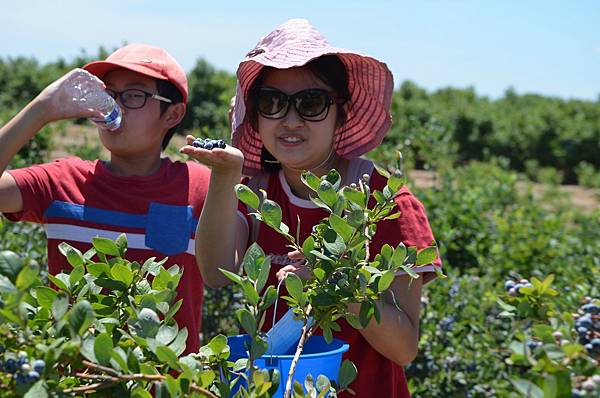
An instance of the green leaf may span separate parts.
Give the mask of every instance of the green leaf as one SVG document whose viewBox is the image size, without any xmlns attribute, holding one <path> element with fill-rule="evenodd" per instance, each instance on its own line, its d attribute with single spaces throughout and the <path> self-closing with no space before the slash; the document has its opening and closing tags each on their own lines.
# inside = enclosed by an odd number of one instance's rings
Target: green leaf
<svg viewBox="0 0 600 398">
<path fill-rule="evenodd" d="M 260 299 L 259 295 L 254 286 L 249 280 L 243 280 L 242 283 L 242 289 L 244 296 L 252 306 L 253 306 L 257 305 Z"/>
<path fill-rule="evenodd" d="M 406 180 L 402 174 L 401 170 L 396 170 L 389 178 L 387 182 L 387 184 L 392 191 L 394 192 L 398 192 L 406 182 Z"/>
<path fill-rule="evenodd" d="M 69 275 L 69 281 L 71 286 L 73 286 L 77 284 L 83 277 L 85 273 L 85 269 L 82 265 L 78 265 L 73 268 Z"/>
<path fill-rule="evenodd" d="M 97 335 L 94 343 L 94 353 L 97 359 L 101 365 L 109 366 L 110 364 L 111 354 L 114 347 L 111 337 L 107 333 L 102 333 Z"/>
<path fill-rule="evenodd" d="M 31 286 L 37 279 L 38 281 L 39 270 L 38 266 L 34 264 L 28 264 L 22 268 L 17 277 L 16 282 L 16 287 L 20 290 L 25 290 Z"/>
<path fill-rule="evenodd" d="M 132 391 L 131 398 L 152 398 L 152 395 L 147 391 L 140 387 L 137 387 Z"/>
<path fill-rule="evenodd" d="M 165 324 L 161 325 L 155 338 L 159 344 L 166 345 L 170 344 L 174 340 L 177 335 L 179 330 L 178 326 L 175 322 L 173 325 L 169 325 Z"/>
<path fill-rule="evenodd" d="M 6 276 L 11 282 L 15 283 L 17 276 L 23 267 L 23 263 L 20 257 L 15 253 L 11 251 L 3 250 L 5 251 L 0 251 L 0 275 Z"/>
<path fill-rule="evenodd" d="M 417 253 L 416 261 L 416 266 L 421 266 L 430 264 L 434 262 L 437 258 L 438 257 L 437 252 L 437 248 L 434 246 L 430 246 Z"/>
<path fill-rule="evenodd" d="M 328 180 L 324 180 L 320 182 L 317 192 L 318 196 L 324 203 L 330 207 L 330 208 L 334 206 L 337 200 L 337 193 L 334 189 L 332 184 Z"/>
<path fill-rule="evenodd" d="M 176 337 L 174 342 L 169 345 L 169 348 L 175 352 L 178 356 L 182 354 L 185 350 L 186 346 L 186 342 L 188 335 L 188 333 L 187 328 L 183 328 L 178 332 L 177 337 Z"/>
<path fill-rule="evenodd" d="M 359 319 L 360 323 L 363 328 L 367 327 L 375 312 L 373 306 L 375 305 L 371 303 L 366 301 L 361 303 L 359 314 Z"/>
<path fill-rule="evenodd" d="M 58 292 L 51 288 L 43 286 L 38 286 L 35 291 L 38 303 L 43 308 L 51 310 L 53 302 L 58 296 Z"/>
<path fill-rule="evenodd" d="M 349 360 L 344 360 L 340 367 L 338 378 L 338 382 L 341 388 L 344 389 L 348 387 L 355 379 L 357 375 L 357 369 L 355 365 Z"/>
<path fill-rule="evenodd" d="M 89 263 L 87 266 L 87 271 L 92 275 L 98 277 L 102 275 L 103 274 L 110 275 L 110 267 L 108 264 L 104 263 Z"/>
<path fill-rule="evenodd" d="M 314 191 L 317 192 L 321 181 L 316 175 L 309 171 L 306 172 L 302 172 L 301 179 L 303 183 Z"/>
<path fill-rule="evenodd" d="M 395 272 L 391 270 L 388 270 L 383 273 L 378 282 L 378 292 L 382 292 L 388 289 L 393 281 L 395 277 Z"/>
<path fill-rule="evenodd" d="M 16 292 L 17 290 L 16 288 L 9 278 L 3 275 L 0 275 L 0 293 L 3 293 L 8 294 Z"/>
<path fill-rule="evenodd" d="M 265 198 L 261 207 L 261 212 L 263 220 L 266 224 L 275 229 L 280 231 L 282 219 L 282 211 L 279 205 L 275 202 Z"/>
<path fill-rule="evenodd" d="M 531 398 L 544 398 L 544 394 L 542 389 L 533 383 L 525 379 L 510 379 L 511 382 L 520 394 L 521 393 L 524 397 Z"/>
<path fill-rule="evenodd" d="M 357 228 L 361 228 L 366 220 L 365 214 L 363 210 L 352 210 L 348 215 L 346 219 L 346 220 L 352 227 Z"/>
<path fill-rule="evenodd" d="M 122 282 L 113 279 L 101 277 L 98 278 L 93 281 L 96 285 L 110 290 L 125 291 L 127 290 L 127 285 L 126 285 Z"/>
<path fill-rule="evenodd" d="M 324 391 L 328 390 L 331 386 L 329 379 L 325 376 L 321 374 L 317 376 L 317 379 L 316 386 L 319 391 Z"/>
<path fill-rule="evenodd" d="M 285 282 L 286 288 L 291 297 L 295 299 L 299 303 L 303 303 L 303 284 L 300 278 L 296 274 L 289 272 L 285 278 Z"/>
<path fill-rule="evenodd" d="M 317 268 L 313 270 L 313 274 L 315 275 L 316 279 L 322 282 L 324 281 L 326 275 L 326 271 L 321 268 Z"/>
<path fill-rule="evenodd" d="M 163 345 L 158 345 L 156 349 L 155 353 L 160 362 L 168 364 L 171 368 L 175 369 L 179 369 L 179 365 L 177 361 L 177 356 L 173 350 L 168 347 Z"/>
<path fill-rule="evenodd" d="M 271 267 L 271 259 L 270 257 L 266 257 L 262 263 L 262 264 L 260 268 L 260 272 L 256 280 L 256 288 L 257 292 L 261 292 L 264 287 L 268 279 Z"/>
<path fill-rule="evenodd" d="M 376 164 L 374 164 L 375 169 L 376 169 L 379 174 L 387 179 L 391 178 L 390 177 L 390 173 L 384 168 Z"/>
<path fill-rule="evenodd" d="M 253 192 L 250 188 L 243 184 L 237 184 L 235 187 L 235 193 L 238 199 L 253 209 L 259 209 L 260 203 L 259 197 Z"/>
<path fill-rule="evenodd" d="M 251 335 L 255 335 L 257 327 L 257 323 L 255 318 L 250 311 L 244 308 L 236 310 L 236 317 L 238 321 L 247 334 Z"/>
<path fill-rule="evenodd" d="M 82 300 L 74 304 L 70 312 L 69 319 L 69 323 L 76 333 L 80 334 L 89 327 L 95 318 L 94 312 L 92 308 L 90 303 L 86 300 Z"/>
<path fill-rule="evenodd" d="M 335 256 L 340 257 L 346 250 L 346 246 L 341 236 L 334 231 L 330 229 L 324 234 L 323 239 L 323 244 L 326 249 Z"/>
<path fill-rule="evenodd" d="M 356 204 L 357 205 L 361 208 L 364 208 L 366 201 L 366 197 L 364 193 L 361 191 L 347 186 L 342 189 L 342 195 L 349 201 Z"/>
<path fill-rule="evenodd" d="M 27 392 L 24 396 L 24 398 L 47 398 L 48 394 L 46 388 L 45 381 L 43 380 L 38 380 Z"/>
<path fill-rule="evenodd" d="M 120 254 L 119 250 L 116 244 L 112 240 L 105 238 L 97 237 L 92 238 L 92 243 L 97 252 L 107 255 L 114 256 L 119 256 Z"/>
<path fill-rule="evenodd" d="M 341 236 L 344 242 L 348 242 L 354 233 L 355 229 L 351 226 L 343 219 L 335 214 L 330 214 L 329 218 L 329 222 L 332 229 Z"/>
<path fill-rule="evenodd" d="M 55 320 L 61 320 L 64 316 L 68 308 L 69 304 L 68 296 L 63 293 L 59 293 L 57 298 L 53 300 L 51 311 Z"/>
<path fill-rule="evenodd" d="M 125 233 L 121 233 L 117 238 L 115 241 L 115 243 L 119 251 L 119 256 L 123 257 L 124 256 L 127 249 L 128 244 L 127 240 L 127 236 Z"/>
<path fill-rule="evenodd" d="M 73 267 L 82 266 L 85 264 L 85 260 L 81 252 L 77 249 L 63 242 L 59 245 L 59 250 L 65 255 L 69 264 Z M 63 245 L 61 248 L 60 246 Z"/>
<path fill-rule="evenodd" d="M 117 280 L 121 282 L 126 286 L 132 285 L 133 277 L 133 273 L 129 267 L 121 263 L 117 263 L 112 266 L 111 271 L 111 275 Z"/>
<path fill-rule="evenodd" d="M 403 264 L 404 260 L 406 257 L 407 250 L 405 245 L 401 242 L 394 250 L 391 260 L 391 263 L 395 266 L 399 266 Z"/>
<path fill-rule="evenodd" d="M 243 279 L 240 275 L 237 275 L 237 274 L 227 270 L 220 268 L 219 269 L 227 278 L 231 280 L 235 283 L 239 285 L 242 285 Z"/>
<path fill-rule="evenodd" d="M 69 275 L 64 273 L 61 273 L 55 276 L 49 274 L 48 277 L 51 282 L 55 284 L 58 288 L 70 293 L 70 282 Z"/>
<path fill-rule="evenodd" d="M 258 278 L 260 271 L 260 265 L 264 262 L 265 254 L 261 247 L 255 242 L 246 250 L 242 263 L 244 271 L 249 278 L 254 281 Z"/>
<path fill-rule="evenodd" d="M 211 339 L 208 345 L 216 355 L 220 355 L 221 353 L 228 352 L 228 350 L 227 339 L 225 335 L 219 334 Z"/>
</svg>

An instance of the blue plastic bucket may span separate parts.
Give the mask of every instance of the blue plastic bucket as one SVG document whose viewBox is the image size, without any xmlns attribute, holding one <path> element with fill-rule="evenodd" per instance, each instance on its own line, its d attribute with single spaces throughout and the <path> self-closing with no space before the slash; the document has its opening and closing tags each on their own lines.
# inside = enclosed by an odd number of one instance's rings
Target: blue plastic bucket
<svg viewBox="0 0 600 398">
<path fill-rule="evenodd" d="M 338 339 L 333 339 L 332 343 L 328 345 L 323 336 L 314 335 L 307 341 L 297 364 L 293 380 L 298 380 L 303 386 L 306 375 L 311 374 L 316 383 L 317 376 L 321 374 L 326 376 L 330 380 L 337 380 L 340 366 L 342 361 L 342 354 L 349 349 L 349 345 L 343 341 Z M 274 397 L 283 397 L 288 374 L 294 355 L 296 347 L 292 350 L 284 355 L 269 355 L 268 352 L 255 361 L 256 366 L 263 369 L 279 369 L 281 379 L 279 387 Z M 249 335 L 237 335 L 228 337 L 228 344 L 230 348 L 230 356 L 229 360 L 234 362 L 239 359 L 249 357 L 244 343 L 249 339 Z"/>
</svg>

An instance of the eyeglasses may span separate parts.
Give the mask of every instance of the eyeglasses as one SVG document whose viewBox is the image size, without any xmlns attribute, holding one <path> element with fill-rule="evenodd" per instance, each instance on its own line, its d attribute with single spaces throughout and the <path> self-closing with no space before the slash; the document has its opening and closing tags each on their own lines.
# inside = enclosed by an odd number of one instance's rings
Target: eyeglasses
<svg viewBox="0 0 600 398">
<path fill-rule="evenodd" d="M 290 107 L 290 103 L 293 104 L 296 111 L 301 118 L 307 121 L 322 121 L 327 117 L 331 104 L 336 103 L 342 103 L 346 100 L 332 97 L 327 90 L 316 88 L 302 90 L 291 95 L 288 95 L 277 89 L 268 87 L 263 87 L 258 90 L 256 97 L 256 103 L 258 111 L 262 116 L 268 119 L 280 119 L 286 116 Z"/>
<path fill-rule="evenodd" d="M 172 100 L 159 95 L 150 93 L 143 90 L 137 89 L 127 89 L 120 92 L 115 91 L 110 89 L 106 89 L 106 91 L 114 100 L 118 97 L 120 101 L 123 106 L 129 109 L 138 109 L 144 107 L 148 98 L 152 98 L 166 103 L 172 103 Z"/>
</svg>

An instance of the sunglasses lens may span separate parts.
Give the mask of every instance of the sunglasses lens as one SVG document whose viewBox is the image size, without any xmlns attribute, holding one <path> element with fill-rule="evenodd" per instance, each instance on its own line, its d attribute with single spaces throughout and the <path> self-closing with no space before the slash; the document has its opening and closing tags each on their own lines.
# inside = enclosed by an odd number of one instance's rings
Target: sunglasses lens
<svg viewBox="0 0 600 398">
<path fill-rule="evenodd" d="M 259 91 L 257 104 L 259 112 L 264 115 L 271 116 L 277 116 L 279 113 L 284 112 L 287 107 L 287 97 L 284 93 L 274 90 L 269 90 L 263 89 Z"/>
<path fill-rule="evenodd" d="M 310 118 L 318 116 L 323 113 L 329 104 L 329 96 L 327 92 L 323 90 L 307 90 L 298 94 L 296 98 L 296 108 L 301 116 Z"/>
</svg>

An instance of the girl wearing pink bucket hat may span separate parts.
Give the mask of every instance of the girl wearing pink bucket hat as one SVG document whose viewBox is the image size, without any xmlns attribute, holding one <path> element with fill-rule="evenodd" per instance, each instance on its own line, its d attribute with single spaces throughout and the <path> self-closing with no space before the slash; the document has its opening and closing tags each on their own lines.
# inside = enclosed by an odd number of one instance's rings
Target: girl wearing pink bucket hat
<svg viewBox="0 0 600 398">
<path fill-rule="evenodd" d="M 289 253 L 286 240 L 268 227 L 260 226 L 247 215 L 248 209 L 237 201 L 234 190 L 243 173 L 249 178 L 243 181 L 256 191 L 265 189 L 269 198 L 282 206 L 283 220 L 294 232 L 300 219 L 300 243 L 310 234 L 311 228 L 328 214 L 309 200 L 309 190 L 301 181 L 302 170 L 309 170 L 320 176 L 334 168 L 338 170 L 347 186 L 368 173 L 372 189 L 382 189 L 386 182 L 370 162 L 359 157 L 380 144 L 391 125 L 390 107 L 393 88 L 393 77 L 384 63 L 352 51 L 332 47 L 322 35 L 305 20 L 295 19 L 286 22 L 261 39 L 240 64 L 237 72 L 238 86 L 232 113 L 232 146 L 212 151 L 186 146 L 181 150 L 212 168 L 209 190 L 196 235 L 196 257 L 204 280 L 210 286 L 222 286 L 230 282 L 217 268 L 222 267 L 236 271 L 246 248 L 255 241 L 271 256 L 272 266 L 268 284 L 274 284 L 287 272 L 306 273 L 296 253 Z M 351 344 L 346 357 L 354 362 L 358 369 L 358 377 L 351 386 L 359 397 L 410 397 L 402 366 L 413 360 L 417 352 L 421 287 L 435 277 L 435 268 L 442 264 L 438 260 L 432 264 L 415 269 L 423 276 L 415 280 L 406 275 L 397 275 L 391 287 L 402 312 L 392 304 L 381 307 L 381 323 L 373 322 L 366 329 L 356 330 L 344 322 L 335 336 Z M 403 241 L 407 246 L 427 247 L 434 240 L 423 205 L 404 187 L 395 199 L 401 218 L 380 223 L 371 246 L 376 254 L 384 244 L 396 245 Z M 277 320 L 285 311 L 285 306 L 278 306 Z"/>
</svg>

